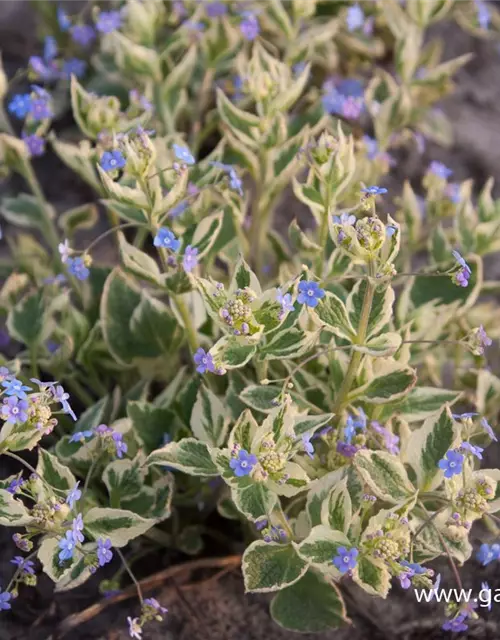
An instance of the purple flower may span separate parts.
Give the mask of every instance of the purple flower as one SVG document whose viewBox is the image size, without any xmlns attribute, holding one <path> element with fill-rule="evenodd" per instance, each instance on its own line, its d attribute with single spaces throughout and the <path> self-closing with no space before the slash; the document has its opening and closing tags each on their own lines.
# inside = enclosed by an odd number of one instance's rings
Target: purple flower
<svg viewBox="0 0 500 640">
<path fill-rule="evenodd" d="M 68 268 L 68 272 L 79 280 L 83 281 L 87 279 L 90 275 L 90 271 L 86 265 L 83 258 L 81 256 L 73 258 L 68 258 L 66 262 Z"/>
<path fill-rule="evenodd" d="M 24 386 L 22 382 L 15 378 L 11 378 L 2 382 L 1 385 L 5 388 L 5 392 L 7 396 L 16 396 L 17 398 L 25 400 L 27 397 L 26 391 L 32 391 L 31 387 L 25 385 Z"/>
<path fill-rule="evenodd" d="M 460 266 L 470 275 L 472 274 L 471 270 L 469 266 L 465 260 L 458 251 L 454 250 L 452 250 L 452 254 L 455 259 Z"/>
<path fill-rule="evenodd" d="M 446 180 L 453 174 L 452 170 L 442 163 L 437 161 L 432 161 L 429 166 L 427 171 L 442 179 Z"/>
<path fill-rule="evenodd" d="M 336 224 L 343 225 L 354 226 L 356 222 L 356 216 L 352 215 L 353 214 L 349 215 L 348 213 L 344 212 L 339 216 L 335 215 L 333 216 L 333 220 Z"/>
<path fill-rule="evenodd" d="M 70 530 L 68 530 L 58 544 L 60 551 L 58 556 L 60 564 L 62 564 L 66 561 L 72 559 L 76 545 L 75 541 L 73 537 L 73 532 Z"/>
<path fill-rule="evenodd" d="M 229 184 L 230 188 L 237 192 L 241 196 L 243 196 L 242 180 L 238 175 L 234 167 L 231 165 L 219 162 L 211 162 L 210 164 L 215 167 L 225 171 L 229 179 Z"/>
<path fill-rule="evenodd" d="M 128 449 L 128 445 L 123 441 L 123 434 L 117 432 L 113 432 L 111 436 L 114 442 L 116 450 L 117 457 L 121 459 L 125 453 L 127 453 Z"/>
<path fill-rule="evenodd" d="M 74 421 L 78 420 L 68 401 L 70 395 L 64 389 L 61 385 L 51 386 L 51 390 L 54 400 L 62 405 L 63 412 L 71 416 Z M 75 273 L 80 280 L 85 278 L 80 277 Z M 75 258 L 73 262 L 80 259 L 81 258 Z M 67 262 L 71 261 L 73 259 L 69 258 Z M 85 268 L 88 273 L 88 270 L 85 266 Z M 71 269 L 68 270 L 72 273 Z"/>
<path fill-rule="evenodd" d="M 58 7 L 57 10 L 57 17 L 58 23 L 60 28 L 63 32 L 68 30 L 69 29 L 71 25 L 71 21 L 68 15 L 62 7 Z"/>
<path fill-rule="evenodd" d="M 485 567 L 491 562 L 500 558 L 500 545 L 498 544 L 489 545 L 485 543 L 482 543 L 479 550 L 476 556 L 476 560 Z"/>
<path fill-rule="evenodd" d="M 202 375 L 208 371 L 214 373 L 215 373 L 215 366 L 212 355 L 204 351 L 204 349 L 200 347 L 194 355 L 194 361 L 197 366 L 196 371 Z"/>
<path fill-rule="evenodd" d="M 248 41 L 252 41 L 256 39 L 260 32 L 260 27 L 259 22 L 255 14 L 249 11 L 241 13 L 243 19 L 240 23 L 240 30 L 244 38 Z"/>
<path fill-rule="evenodd" d="M 310 440 L 311 440 L 311 435 L 309 434 L 305 434 L 303 435 L 302 436 L 302 444 L 305 452 L 312 460 L 314 457 L 314 447 Z"/>
<path fill-rule="evenodd" d="M 180 242 L 175 236 L 171 230 L 165 227 L 161 227 L 158 231 L 155 237 L 153 242 L 154 246 L 159 247 L 170 249 L 175 252 L 180 248 Z"/>
<path fill-rule="evenodd" d="M 397 455 L 399 452 L 399 437 L 397 436 L 375 421 L 370 424 L 374 431 L 375 431 L 383 437 L 385 447 L 390 454 Z"/>
<path fill-rule="evenodd" d="M 21 400 L 15 396 L 11 396 L 4 400 L 1 411 L 2 418 L 8 422 L 15 424 L 18 423 L 23 423 L 28 420 L 28 416 L 27 412 L 28 408 L 28 402 L 25 400 Z"/>
<path fill-rule="evenodd" d="M 43 155 L 45 151 L 45 139 L 42 137 L 35 134 L 27 135 L 24 131 L 22 134 L 22 138 L 31 157 L 38 157 Z"/>
<path fill-rule="evenodd" d="M 400 584 L 403 589 L 409 589 L 411 585 L 411 579 L 414 575 L 413 569 L 409 568 L 408 568 L 398 575 L 399 581 L 400 579 Z"/>
<path fill-rule="evenodd" d="M 25 483 L 25 480 L 22 478 L 14 478 L 16 479 L 12 480 L 6 489 L 6 491 L 13 495 L 15 495 L 21 488 Z"/>
<path fill-rule="evenodd" d="M 107 172 L 121 169 L 126 166 L 126 160 L 123 154 L 120 150 L 105 151 L 101 157 L 101 158 L 99 163 L 102 169 Z"/>
<path fill-rule="evenodd" d="M 492 440 L 496 442 L 498 440 L 492 428 L 488 422 L 486 418 L 482 417 L 480 423 L 482 427 L 486 432 L 490 438 Z"/>
<path fill-rule="evenodd" d="M 458 204 L 460 201 L 460 193 L 461 185 L 458 183 L 449 183 L 446 187 L 444 192 L 447 198 L 454 204 Z"/>
<path fill-rule="evenodd" d="M 72 58 L 63 62 L 63 66 L 62 73 L 63 77 L 70 79 L 72 74 L 73 75 L 78 78 L 82 77 L 85 73 L 87 65 L 86 61 L 76 58 Z"/>
<path fill-rule="evenodd" d="M 94 29 L 90 25 L 82 24 L 73 26 L 70 31 L 72 40 L 77 44 L 83 47 L 87 47 L 94 40 L 96 36 Z"/>
<path fill-rule="evenodd" d="M 356 567 L 359 551 L 354 547 L 348 550 L 346 547 L 343 546 L 338 548 L 337 555 L 333 559 L 333 563 L 340 573 L 344 574 Z"/>
<path fill-rule="evenodd" d="M 81 499 L 82 493 L 78 488 L 79 486 L 79 481 L 77 481 L 73 488 L 70 490 L 66 499 L 66 503 L 69 505 L 70 509 L 73 509 L 76 502 Z"/>
<path fill-rule="evenodd" d="M 311 308 L 315 308 L 319 304 L 319 300 L 325 297 L 325 291 L 319 287 L 318 283 L 314 281 L 301 281 L 298 286 L 298 295 L 297 300 L 299 304 L 304 304 Z"/>
<path fill-rule="evenodd" d="M 227 13 L 227 6 L 223 2 L 217 1 L 213 1 L 215 2 L 210 2 L 206 5 L 205 9 L 208 17 L 213 18 L 222 16 Z"/>
<path fill-rule="evenodd" d="M 46 119 L 50 119 L 53 115 L 52 109 L 49 103 L 49 98 L 45 96 L 43 97 L 39 97 L 35 99 L 32 99 L 29 112 L 34 121 L 41 121 Z"/>
<path fill-rule="evenodd" d="M 122 19 L 120 11 L 101 11 L 98 16 L 96 22 L 96 28 L 99 32 L 107 34 L 112 32 L 120 28 Z"/>
<path fill-rule="evenodd" d="M 488 29 L 490 23 L 491 17 L 490 9 L 486 3 L 482 0 L 474 0 L 475 2 L 477 13 L 477 17 L 478 25 L 483 29 Z"/>
<path fill-rule="evenodd" d="M 234 471 L 235 476 L 240 477 L 246 476 L 250 474 L 257 463 L 257 458 L 254 454 L 250 454 L 244 449 L 240 449 L 238 453 L 237 457 L 231 459 L 229 464 L 230 468 Z"/>
<path fill-rule="evenodd" d="M 355 4 L 347 9 L 346 21 L 347 27 L 349 31 L 353 31 L 362 27 L 364 23 L 365 19 L 364 13 L 359 4 Z"/>
<path fill-rule="evenodd" d="M 455 632 L 465 631 L 468 629 L 468 625 L 464 621 L 466 617 L 462 614 L 461 614 L 450 620 L 448 620 L 442 625 L 442 629 L 446 631 Z"/>
<path fill-rule="evenodd" d="M 198 248 L 188 245 L 185 250 L 183 258 L 183 267 L 185 271 L 189 273 L 193 271 L 193 270 L 198 264 L 198 260 L 197 256 L 198 252 Z"/>
<path fill-rule="evenodd" d="M 72 443 L 77 442 L 83 443 L 86 439 L 90 439 L 94 435 L 92 431 L 90 430 L 87 430 L 83 431 L 73 433 L 68 441 Z"/>
<path fill-rule="evenodd" d="M 336 451 L 341 455 L 347 458 L 353 458 L 357 451 L 357 447 L 354 445 L 340 441 L 336 444 Z"/>
<path fill-rule="evenodd" d="M 457 414 L 452 414 L 452 417 L 457 420 L 466 420 L 471 419 L 480 414 L 473 412 L 465 412 L 467 413 Z"/>
<path fill-rule="evenodd" d="M 446 454 L 444 458 L 439 461 L 438 467 L 444 471 L 444 475 L 446 478 L 450 478 L 462 472 L 463 464 L 464 460 L 464 456 L 458 452 L 453 450 L 449 450 Z"/>
<path fill-rule="evenodd" d="M 371 186 L 361 189 L 362 193 L 364 193 L 368 196 L 374 196 L 386 194 L 388 190 L 385 188 L 377 186 Z"/>
<path fill-rule="evenodd" d="M 152 598 L 149 598 L 144 600 L 144 605 L 145 605 L 152 608 L 158 613 L 162 615 L 168 612 L 168 609 L 160 605 L 160 604 L 156 599 Z"/>
<path fill-rule="evenodd" d="M 190 30 L 191 31 L 200 33 L 204 31 L 206 29 L 206 25 L 202 22 L 200 21 L 188 20 L 183 23 L 183 27 Z"/>
<path fill-rule="evenodd" d="M 130 637 L 136 640 L 142 640 L 142 627 L 139 618 L 132 618 L 128 615 L 127 620 L 129 627 L 129 633 Z"/>
<path fill-rule="evenodd" d="M 99 538 L 97 541 L 97 555 L 100 568 L 104 566 L 111 561 L 113 557 L 113 553 L 111 550 L 112 544 L 110 539 L 103 539 Z"/>
<path fill-rule="evenodd" d="M 276 300 L 281 306 L 281 310 L 280 317 L 284 316 L 287 312 L 293 312 L 295 309 L 292 298 L 292 295 L 289 293 L 283 294 L 282 290 L 278 287 L 276 295 Z"/>
<path fill-rule="evenodd" d="M 5 610 L 10 610 L 11 606 L 10 601 L 12 597 L 11 593 L 6 591 L 2 591 L 0 587 L 0 611 Z"/>
<path fill-rule="evenodd" d="M 469 452 L 480 460 L 482 460 L 482 453 L 484 450 L 483 448 L 476 446 L 475 446 L 468 442 L 462 442 L 459 447 L 459 449 L 464 450 Z"/>
<path fill-rule="evenodd" d="M 75 542 L 80 542 L 80 543 L 84 542 L 84 536 L 82 532 L 84 527 L 83 518 L 81 512 L 77 517 L 73 519 L 72 524 L 72 530 L 73 538 Z"/>
<path fill-rule="evenodd" d="M 4 366 L 0 367 L 0 381 L 6 380 L 6 379 L 11 377 L 11 374 L 8 368 Z M 2 330 L 0 330 L 0 334 L 1 336 L 3 333 L 7 333 Z M 8 340 L 6 344 L 8 344 Z"/>
<path fill-rule="evenodd" d="M 30 94 L 18 94 L 13 97 L 8 106 L 8 112 L 20 119 L 24 119 L 28 114 L 31 108 L 31 103 L 32 99 Z"/>
<path fill-rule="evenodd" d="M 184 147 L 177 144 L 173 144 L 173 150 L 175 155 L 178 160 L 188 165 L 192 165 L 196 162 L 194 157 L 191 153 L 187 147 Z"/>
<path fill-rule="evenodd" d="M 34 568 L 34 564 L 31 560 L 26 560 L 20 556 L 15 556 L 9 563 L 16 565 L 23 573 L 33 575 L 35 574 Z"/>
<path fill-rule="evenodd" d="M 412 571 L 414 575 L 420 575 L 424 574 L 428 571 L 418 563 L 409 563 L 408 561 L 404 560 L 400 562 L 400 564 L 408 568 Z"/>
<path fill-rule="evenodd" d="M 453 273 L 452 279 L 458 286 L 467 287 L 472 272 L 469 266 L 465 260 L 458 251 L 452 249 L 452 254 L 453 256 L 460 266 L 460 268 L 454 275 Z"/>
<path fill-rule="evenodd" d="M 480 343 L 480 347 L 484 353 L 484 348 L 491 346 L 493 340 L 489 337 L 484 329 L 483 325 L 480 325 L 478 329 L 477 336 Z"/>
</svg>

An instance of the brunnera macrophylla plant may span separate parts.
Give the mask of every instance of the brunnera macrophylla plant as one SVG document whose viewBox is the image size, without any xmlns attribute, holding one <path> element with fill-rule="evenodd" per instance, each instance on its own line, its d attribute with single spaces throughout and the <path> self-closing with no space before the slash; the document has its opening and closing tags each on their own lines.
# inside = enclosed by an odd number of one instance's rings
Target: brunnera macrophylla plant
<svg viewBox="0 0 500 640">
<path fill-rule="evenodd" d="M 497 303 L 483 300 L 499 287 L 483 275 L 483 256 L 499 252 L 500 205 L 492 197 L 490 180 L 476 199 L 470 181 L 455 183 L 447 166 L 432 161 L 418 191 L 407 182 L 397 194 L 377 185 L 392 168 L 399 146 L 450 139 L 446 118 L 432 106 L 451 90 L 453 75 L 469 57 L 442 62 L 439 43 L 423 41 L 428 25 L 449 16 L 477 35 L 491 36 L 499 22 L 495 10 L 484 3 L 418 0 L 347 4 L 274 0 L 268 3 L 164 3 L 131 0 L 75 17 L 50 4 L 45 17 L 54 34 L 45 39 L 43 54 L 29 60 L 30 90 L 12 94 L 1 111 L 0 158 L 2 174 L 21 174 L 30 192 L 2 199 L 1 214 L 20 231 L 7 237 L 13 262 L 5 268 L 0 305 L 10 339 L 19 345 L 14 357 L 1 363 L 0 453 L 24 466 L 25 470 L 0 481 L 0 524 L 15 528 L 13 573 L 0 592 L 0 609 L 10 608 L 22 585 L 33 585 L 42 569 L 61 591 L 74 588 L 117 559 L 124 565 L 102 585 L 103 592 L 120 589 L 125 574 L 133 575 L 126 544 L 144 535 L 150 545 L 195 554 L 202 550 L 206 519 L 216 510 L 224 518 L 245 522 L 254 535 L 241 561 L 247 591 L 276 593 L 270 609 L 276 622 L 294 631 L 318 631 L 348 622 L 341 585 L 351 579 L 372 596 L 387 597 L 393 578 L 405 588 L 437 585 L 428 561 L 444 555 L 460 566 L 471 556 L 470 529 L 474 520 L 494 518 L 500 507 L 499 469 L 481 469 L 482 451 L 496 436 L 500 380 L 487 366 L 485 350 L 499 336 Z M 47 145 L 96 192 L 96 200 L 58 214 L 46 200 L 32 161 Z M 140 613 L 129 617 L 130 636 L 140 638 L 144 624 L 162 617 L 166 609 L 139 590 Z M 275 221 L 276 207 L 287 189 L 307 210 L 309 223 Z M 67 101 L 82 136 L 77 144 L 50 130 Z M 95 227 L 99 207 L 107 213 L 110 227 L 79 251 L 77 232 Z M 449 606 L 447 628 L 459 627 L 470 613 L 457 604 Z M 97 255 L 115 241 L 118 258 L 112 267 Z M 390 54 L 394 62 L 394 75 L 376 64 Z M 495 557 L 496 549 L 482 546 L 483 563 Z M 10 83 L 1 73 L 0 94 L 5 97 Z M 37 450 L 33 467 L 22 452 Z M 23 123 L 18 137 L 9 117 Z"/>
</svg>

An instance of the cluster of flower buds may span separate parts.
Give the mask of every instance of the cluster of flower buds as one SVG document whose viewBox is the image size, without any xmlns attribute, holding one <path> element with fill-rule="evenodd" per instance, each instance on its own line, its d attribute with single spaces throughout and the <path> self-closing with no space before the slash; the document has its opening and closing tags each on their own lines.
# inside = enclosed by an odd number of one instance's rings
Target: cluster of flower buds
<svg viewBox="0 0 500 640">
<path fill-rule="evenodd" d="M 235 291 L 233 296 L 229 296 L 224 292 L 223 287 L 217 287 L 216 295 L 223 296 L 226 298 L 219 310 L 219 316 L 222 321 L 230 330 L 233 335 L 238 336 L 249 336 L 258 332 L 260 328 L 254 318 L 253 311 L 250 304 L 255 301 L 256 295 L 252 290 L 247 287 Z"/>
</svg>

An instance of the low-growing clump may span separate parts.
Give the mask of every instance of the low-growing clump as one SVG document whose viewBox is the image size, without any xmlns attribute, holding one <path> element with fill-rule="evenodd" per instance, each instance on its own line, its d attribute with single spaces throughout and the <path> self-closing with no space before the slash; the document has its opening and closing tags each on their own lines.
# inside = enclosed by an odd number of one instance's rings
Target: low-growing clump
<svg viewBox="0 0 500 640">
<path fill-rule="evenodd" d="M 386 598 L 393 578 L 404 588 L 438 589 L 440 579 L 426 563 L 442 555 L 460 566 L 471 556 L 470 531 L 474 521 L 485 518 L 493 530 L 500 507 L 500 470 L 481 467 L 483 449 L 494 440 L 500 400 L 500 379 L 489 369 L 486 350 L 499 335 L 497 302 L 483 295 L 498 291 L 497 283 L 485 280 L 482 257 L 499 251 L 500 203 L 492 199 L 490 180 L 476 199 L 470 182 L 450 183 L 451 169 L 434 160 L 427 169 L 418 195 L 408 181 L 397 194 L 379 185 L 394 165 L 400 147 L 449 142 L 449 123 L 434 105 L 452 89 L 451 77 L 470 57 L 440 62 L 440 44 L 423 38 L 430 23 L 451 17 L 478 36 L 492 34 L 500 20 L 489 4 L 448 0 L 385 0 L 364 4 L 303 1 L 175 3 L 129 0 L 77 17 L 49 4 L 43 55 L 29 59 L 30 90 L 11 92 L 0 115 L 0 164 L 3 174 L 20 173 L 31 192 L 2 199 L 1 214 L 20 231 L 7 234 L 12 262 L 4 267 L 0 306 L 14 350 L 2 363 L 0 453 L 24 467 L 17 474 L 0 480 L 0 525 L 13 527 L 13 573 L 0 592 L 0 610 L 11 609 L 22 585 L 35 586 L 40 569 L 54 581 L 57 592 L 75 588 L 108 564 L 121 563 L 114 575 L 104 570 L 103 592 L 119 591 L 143 550 L 127 556 L 128 542 L 145 535 L 150 549 L 165 547 L 193 555 L 202 552 L 207 519 L 213 515 L 245 523 L 249 542 L 241 562 L 247 592 L 276 592 L 270 610 L 278 624 L 295 631 L 318 631 L 348 623 L 341 585 L 350 578 L 369 594 Z M 49 147 L 96 192 L 96 200 L 56 215 L 37 180 L 32 161 Z M 136 579 L 141 610 L 128 618 L 131 637 L 140 638 L 145 623 L 162 619 L 167 609 L 142 593 Z M 309 212 L 303 223 L 273 220 L 277 205 L 288 187 Z M 67 92 L 82 139 L 76 144 L 55 133 Z M 80 251 L 74 235 L 97 224 L 98 205 L 109 214 L 109 228 Z M 461 630 L 475 613 L 472 607 L 450 604 L 444 629 Z M 119 263 L 112 267 L 96 259 L 97 245 L 116 241 Z M 499 557 L 498 544 L 483 543 L 478 558 L 485 565 Z M 0 73 L 0 93 L 5 97 L 13 85 Z M 19 453 L 37 449 L 35 467 Z M 6 114 L 23 124 L 18 136 Z"/>
</svg>

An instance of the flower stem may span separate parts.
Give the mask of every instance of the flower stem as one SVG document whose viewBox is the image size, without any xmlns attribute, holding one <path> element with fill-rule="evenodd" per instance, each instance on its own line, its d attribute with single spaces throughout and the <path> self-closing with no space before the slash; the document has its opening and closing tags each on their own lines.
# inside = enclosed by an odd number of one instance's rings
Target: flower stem
<svg viewBox="0 0 500 640">
<path fill-rule="evenodd" d="M 196 330 L 192 322 L 189 312 L 185 303 L 180 296 L 172 296 L 172 300 L 176 307 L 183 321 L 186 332 L 187 340 L 191 351 L 193 355 L 198 348 L 198 342 Z"/>
<path fill-rule="evenodd" d="M 114 551 L 115 550 L 121 561 L 125 569 L 136 587 L 138 596 L 142 606 L 143 600 L 143 596 L 141 587 L 138 581 L 132 571 L 120 549 L 115 547 Z"/>
</svg>

